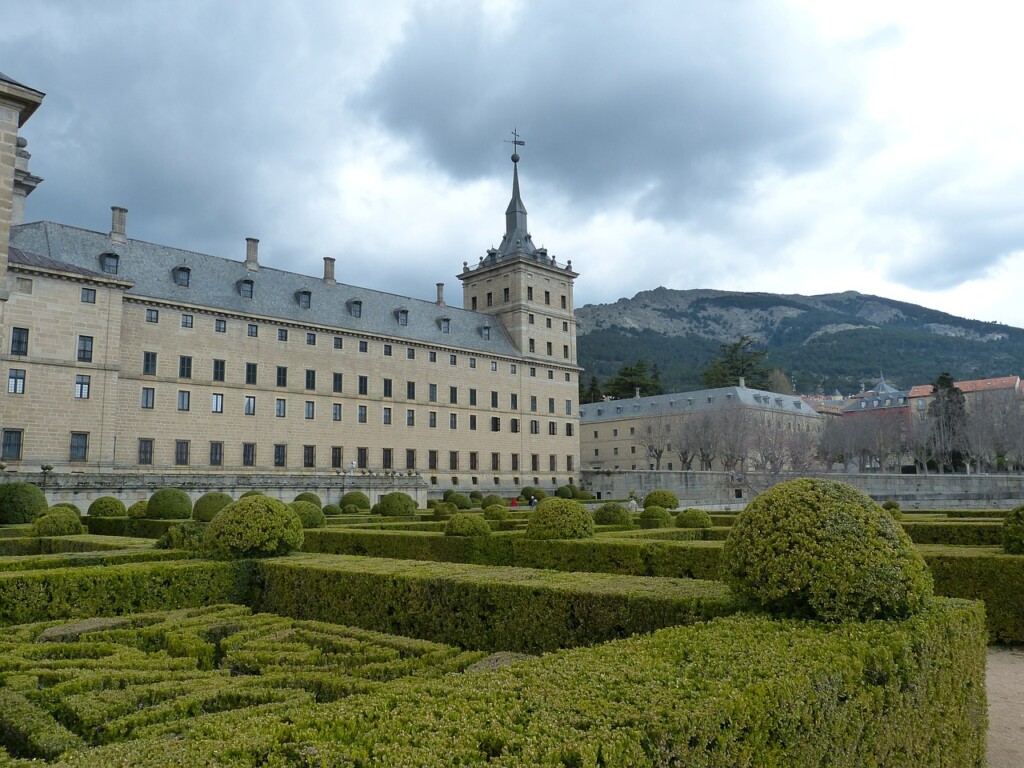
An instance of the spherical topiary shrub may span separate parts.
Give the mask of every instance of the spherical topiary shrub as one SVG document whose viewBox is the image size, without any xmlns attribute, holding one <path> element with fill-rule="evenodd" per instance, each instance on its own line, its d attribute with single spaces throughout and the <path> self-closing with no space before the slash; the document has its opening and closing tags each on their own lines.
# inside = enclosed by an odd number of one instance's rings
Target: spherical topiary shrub
<svg viewBox="0 0 1024 768">
<path fill-rule="evenodd" d="M 253 489 L 242 493 L 239 498 L 248 498 L 248 497 L 264 495 L 263 491 Z"/>
<path fill-rule="evenodd" d="M 474 490 L 469 494 L 469 498 L 473 505 L 480 508 L 483 498 L 483 493 L 478 490 Z"/>
<path fill-rule="evenodd" d="M 433 506 L 432 511 L 432 520 L 437 521 L 444 521 L 450 519 L 452 515 L 458 512 L 458 508 L 453 504 L 449 502 L 440 501 L 436 501 Z"/>
<path fill-rule="evenodd" d="M 339 502 L 339 506 L 344 510 L 347 506 L 351 505 L 361 510 L 368 510 L 372 507 L 370 501 L 367 495 L 358 491 L 351 491 L 344 494 Z"/>
<path fill-rule="evenodd" d="M 478 514 L 461 512 L 453 515 L 448 521 L 445 527 L 445 536 L 486 536 L 491 534 L 491 530 L 490 526 L 484 518 Z"/>
<path fill-rule="evenodd" d="M 568 485 L 564 485 L 557 488 L 554 495 L 560 498 L 571 499 L 575 498 L 574 488 Z"/>
<path fill-rule="evenodd" d="M 304 529 L 310 529 L 323 527 L 325 523 L 325 517 L 321 508 L 315 504 L 311 502 L 300 500 L 296 500 L 287 505 L 298 514 Z"/>
<path fill-rule="evenodd" d="M 538 502 L 546 498 L 548 494 L 542 489 L 530 486 L 528 486 L 523 488 L 520 495 L 529 504 L 532 500 L 536 499 Z"/>
<path fill-rule="evenodd" d="M 33 484 L 21 481 L 0 484 L 0 524 L 18 524 L 32 522 L 38 511 L 45 511 L 49 506 L 44 492 Z"/>
<path fill-rule="evenodd" d="M 1002 540 L 1004 551 L 1009 554 L 1024 554 L 1024 506 L 1019 506 L 1008 513 L 1004 519 L 1002 530 Z"/>
<path fill-rule="evenodd" d="M 147 515 L 148 500 L 141 500 L 130 505 L 127 510 L 128 517 L 133 518 L 145 518 Z"/>
<path fill-rule="evenodd" d="M 604 525 L 609 525 L 626 526 L 631 525 L 632 521 L 628 511 L 623 505 L 613 502 L 607 502 L 599 507 L 594 513 L 595 524 Z"/>
<path fill-rule="evenodd" d="M 667 510 L 676 509 L 679 505 L 679 500 L 677 495 L 673 492 L 661 489 L 657 489 L 648 493 L 643 499 L 642 506 L 645 508 L 649 506 L 654 506 L 661 507 Z"/>
<path fill-rule="evenodd" d="M 151 519 L 189 519 L 192 514 L 192 501 L 187 492 L 180 488 L 169 487 L 160 489 L 150 497 L 146 510 L 146 516 Z"/>
<path fill-rule="evenodd" d="M 352 504 L 346 504 L 342 509 L 342 513 L 348 515 L 356 515 L 364 513 L 369 510 L 363 509 Z"/>
<path fill-rule="evenodd" d="M 594 499 L 593 493 L 587 490 L 579 489 L 575 496 L 575 498 L 581 501 L 590 501 Z"/>
<path fill-rule="evenodd" d="M 691 508 L 680 511 L 675 520 L 675 526 L 683 528 L 709 528 L 713 525 L 710 515 L 706 510 Z"/>
<path fill-rule="evenodd" d="M 837 621 L 904 618 L 918 611 L 932 595 L 932 580 L 925 563 L 905 532 L 862 491 L 835 481 L 805 478 L 781 483 L 756 497 L 737 518 L 724 545 L 725 580 L 736 594 L 777 614 Z"/>
<path fill-rule="evenodd" d="M 204 522 L 209 522 L 221 509 L 234 501 L 229 494 L 221 492 L 208 492 L 199 497 L 194 504 L 192 512 L 192 518 L 197 521 Z"/>
<path fill-rule="evenodd" d="M 881 504 L 882 508 L 888 511 L 893 510 L 900 510 L 900 502 L 893 500 L 888 500 Z"/>
<path fill-rule="evenodd" d="M 30 535 L 34 537 L 45 537 L 75 535 L 83 533 L 84 529 L 78 514 L 66 507 L 55 508 L 33 522 Z"/>
<path fill-rule="evenodd" d="M 453 504 L 460 510 L 465 510 L 469 509 L 473 506 L 468 496 L 457 492 L 449 494 L 445 501 L 448 503 Z"/>
<path fill-rule="evenodd" d="M 502 503 L 500 504 L 492 504 L 483 508 L 483 517 L 488 520 L 504 521 L 509 519 L 510 513 L 507 507 Z"/>
<path fill-rule="evenodd" d="M 577 501 L 554 497 L 541 500 L 530 515 L 524 537 L 531 539 L 572 539 L 591 538 L 594 533 L 594 520 L 584 506 Z"/>
<path fill-rule="evenodd" d="M 490 494 L 483 497 L 480 502 L 481 508 L 485 509 L 490 506 L 499 505 L 507 507 L 507 503 L 504 497 L 494 494 Z"/>
<path fill-rule="evenodd" d="M 89 516 L 100 517 L 122 517 L 127 515 L 126 508 L 122 501 L 112 496 L 103 496 L 96 499 L 89 505 L 88 510 Z"/>
<path fill-rule="evenodd" d="M 203 546 L 205 527 L 202 523 L 193 520 L 172 526 L 160 537 L 153 546 L 158 549 L 179 549 L 194 552 L 200 552 Z"/>
<path fill-rule="evenodd" d="M 322 509 L 323 505 L 322 499 L 315 493 L 307 491 L 299 493 L 295 498 L 294 501 L 303 501 L 315 504 L 317 507 Z"/>
<path fill-rule="evenodd" d="M 207 526 L 204 538 L 204 547 L 212 556 L 227 559 L 235 559 L 281 555 L 301 547 L 303 540 L 302 522 L 297 513 L 281 501 L 262 495 L 257 495 L 237 500 L 220 510 Z"/>
<path fill-rule="evenodd" d="M 48 514 L 59 509 L 66 509 L 71 511 L 77 516 L 81 517 L 81 509 L 76 505 L 69 502 L 61 502 L 50 507 L 41 514 L 37 514 L 37 519 L 44 514 Z"/>
<path fill-rule="evenodd" d="M 343 513 L 342 509 L 339 505 L 333 504 L 325 504 L 322 510 L 326 516 L 337 516 Z"/>
<path fill-rule="evenodd" d="M 638 517 L 638 521 L 641 528 L 651 529 L 667 527 L 672 524 L 672 516 L 664 507 L 653 505 L 646 505 Z"/>
<path fill-rule="evenodd" d="M 410 496 L 402 492 L 395 491 L 384 495 L 371 510 L 375 514 L 394 517 L 414 515 L 418 507 L 417 502 Z"/>
</svg>

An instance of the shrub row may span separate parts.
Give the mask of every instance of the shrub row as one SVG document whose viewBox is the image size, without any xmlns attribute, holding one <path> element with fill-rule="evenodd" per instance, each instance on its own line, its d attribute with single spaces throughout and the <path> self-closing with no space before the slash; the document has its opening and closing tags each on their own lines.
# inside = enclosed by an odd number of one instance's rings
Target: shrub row
<svg viewBox="0 0 1024 768">
<path fill-rule="evenodd" d="M 113 551 L 98 551 L 32 556 L 0 557 L 0 571 L 21 571 L 84 566 L 100 566 L 130 563 L 186 559 L 187 553 L 179 551 L 144 549 L 139 548 Z"/>
<path fill-rule="evenodd" d="M 912 522 L 902 521 L 901 525 L 916 544 L 936 544 L 978 546 L 1000 544 L 1002 540 L 1002 522 Z"/>
<path fill-rule="evenodd" d="M 89 533 L 104 536 L 123 536 L 155 539 L 159 538 L 171 527 L 182 524 L 186 520 L 180 519 L 156 519 L 123 517 L 107 518 L 86 516 L 83 521 Z"/>
<path fill-rule="evenodd" d="M 131 538 L 82 535 L 69 537 L 0 539 L 0 557 L 7 556 L 42 555 L 81 552 L 92 552 L 118 550 L 130 547 L 148 547 L 152 545 L 151 541 Z"/>
<path fill-rule="evenodd" d="M 672 625 L 687 623 L 733 612 L 735 603 L 727 589 L 721 583 L 688 579 L 650 578 L 587 573 L 565 573 L 519 568 L 416 562 L 380 558 L 307 556 L 258 562 L 261 587 L 252 608 L 295 617 L 351 625 L 476 649 L 535 652 L 600 642 Z"/>
<path fill-rule="evenodd" d="M 262 713 L 209 715 L 168 739 L 165 735 L 64 756 L 67 766 L 130 765 L 146 768 L 189 765 L 333 765 L 445 767 L 455 765 L 524 766 L 818 766 L 985 766 L 984 629 L 980 605 L 941 600 L 911 620 L 832 626 L 741 615 L 547 656 L 492 671 L 425 680 L 407 678 L 365 695 L 318 706 Z"/>
</svg>

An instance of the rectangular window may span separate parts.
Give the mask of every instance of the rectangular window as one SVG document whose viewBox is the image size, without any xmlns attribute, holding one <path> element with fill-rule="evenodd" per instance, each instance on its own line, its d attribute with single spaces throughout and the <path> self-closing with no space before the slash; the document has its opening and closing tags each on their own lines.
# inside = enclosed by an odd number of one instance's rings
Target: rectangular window
<svg viewBox="0 0 1024 768">
<path fill-rule="evenodd" d="M 449 470 L 459 470 L 459 451 L 449 451 Z"/>
<path fill-rule="evenodd" d="M 242 450 L 242 462 L 243 466 L 255 466 L 256 456 L 256 443 L 243 443 Z"/>
<path fill-rule="evenodd" d="M 412 470 L 416 468 L 416 453 L 415 449 L 406 449 L 406 469 Z"/>
<path fill-rule="evenodd" d="M 315 466 L 315 446 L 311 445 L 303 445 L 303 466 L 307 468 L 311 468 Z"/>
<path fill-rule="evenodd" d="M 491 292 L 487 292 L 486 295 L 486 306 L 491 307 L 489 306 L 493 306 L 493 296 Z"/>
<path fill-rule="evenodd" d="M 535 339 L 531 338 L 529 339 L 528 340 L 528 350 L 531 354 L 535 352 Z"/>
<path fill-rule="evenodd" d="M 551 454 L 553 455 L 549 455 L 549 471 L 553 472 L 557 471 L 557 459 L 556 455 Z"/>
<path fill-rule="evenodd" d="M 360 340 L 358 347 L 360 353 L 368 353 L 368 342 L 365 340 Z"/>
<path fill-rule="evenodd" d="M 368 448 L 364 447 L 357 447 L 357 467 L 363 469 L 368 468 Z"/>
<path fill-rule="evenodd" d="M 91 362 L 93 357 L 93 337 L 91 336 L 80 335 L 78 338 L 77 361 L 82 362 Z"/>
<path fill-rule="evenodd" d="M 437 411 L 428 411 L 428 428 L 436 428 L 437 424 Z"/>
<path fill-rule="evenodd" d="M 279 328 L 277 333 L 277 337 L 278 341 L 287 342 L 288 340 L 288 329 L 283 328 Z"/>
<path fill-rule="evenodd" d="M 175 464 L 181 466 L 185 466 L 189 464 L 189 451 L 190 445 L 189 441 L 183 440 L 177 440 L 175 443 Z"/>
<path fill-rule="evenodd" d="M 342 337 L 334 337 L 333 343 L 334 349 L 343 349 L 343 341 Z"/>
<path fill-rule="evenodd" d="M 557 423 L 553 421 L 549 421 L 549 435 L 553 436 L 557 435 Z"/>
<path fill-rule="evenodd" d="M 209 460 L 210 466 L 222 466 L 223 462 L 223 442 L 215 441 L 210 443 Z"/>
<path fill-rule="evenodd" d="M 450 318 L 442 318 L 440 322 L 440 328 L 441 332 L 446 334 L 450 333 Z"/>
<path fill-rule="evenodd" d="M 407 414 L 406 423 L 408 427 L 415 427 L 415 409 L 407 409 Z"/>
<path fill-rule="evenodd" d="M 500 417 L 491 417 L 491 432 L 500 432 Z"/>
<path fill-rule="evenodd" d="M 342 464 L 342 446 L 332 446 L 331 451 L 331 467 L 335 469 L 341 468 Z"/>
<path fill-rule="evenodd" d="M 76 375 L 75 380 L 75 399 L 88 399 L 90 391 L 91 377 L 88 375 Z"/>
<path fill-rule="evenodd" d="M 539 420 L 530 420 L 530 434 L 535 435 L 539 434 Z"/>
<path fill-rule="evenodd" d="M 225 374 L 226 368 L 224 360 L 213 359 L 213 365 L 212 380 L 216 382 L 225 382 Z"/>
<path fill-rule="evenodd" d="M 383 425 L 392 425 L 392 407 L 383 407 Z"/>
<path fill-rule="evenodd" d="M 26 371 L 24 369 L 9 369 L 8 394 L 25 394 Z"/>
<path fill-rule="evenodd" d="M 477 416 L 474 414 L 469 414 L 469 429 L 474 432 L 477 428 Z"/>
<path fill-rule="evenodd" d="M 151 465 L 153 462 L 154 440 L 150 438 L 140 438 L 138 441 L 137 464 L 142 465 Z"/>
<path fill-rule="evenodd" d="M 159 323 L 159 310 L 155 309 L 146 309 L 145 314 L 145 319 L 147 323 Z"/>
<path fill-rule="evenodd" d="M 454 405 L 458 403 L 458 388 L 455 386 L 449 386 L 449 403 Z"/>
<path fill-rule="evenodd" d="M 382 451 L 382 469 L 388 470 L 393 468 L 393 449 L 389 448 L 384 448 Z"/>
<path fill-rule="evenodd" d="M 499 393 L 496 391 L 491 391 L 491 408 L 498 408 Z"/>
<path fill-rule="evenodd" d="M 569 346 L 567 345 L 563 345 L 563 358 L 568 359 L 569 357 Z"/>
<path fill-rule="evenodd" d="M 334 372 L 332 376 L 332 391 L 336 393 L 341 393 L 343 386 L 343 380 L 342 373 L 338 372 Z"/>
<path fill-rule="evenodd" d="M 428 469 L 432 470 L 436 470 L 438 467 L 438 452 L 435 450 L 428 450 Z"/>
<path fill-rule="evenodd" d="M 384 378 L 383 381 L 383 397 L 387 398 L 391 398 L 393 395 L 393 381 L 389 378 Z"/>
<path fill-rule="evenodd" d="M 572 399 L 565 399 L 565 415 L 572 415 L 573 410 L 572 407 Z"/>
<path fill-rule="evenodd" d="M 141 393 L 141 409 L 153 409 L 155 400 L 155 389 L 150 387 L 143 387 Z"/>
<path fill-rule="evenodd" d="M 287 387 L 287 366 L 276 366 L 276 387 Z"/>
<path fill-rule="evenodd" d="M 469 357 L 469 367 L 474 370 L 477 366 L 477 357 Z M 484 330 L 490 330 L 485 328 Z M 487 335 L 485 338 L 489 338 Z"/>
<path fill-rule="evenodd" d="M 96 293 L 95 289 L 82 287 L 81 292 L 81 303 L 89 303 L 96 304 Z"/>
<path fill-rule="evenodd" d="M 308 390 L 316 390 L 316 370 L 305 370 L 305 388 Z"/>
<path fill-rule="evenodd" d="M 193 328 L 194 316 L 191 314 L 187 314 L 183 313 L 181 316 L 181 327 L 186 328 Z"/>
<path fill-rule="evenodd" d="M 178 378 L 191 378 L 192 374 L 192 356 L 179 356 L 179 369 Z"/>
<path fill-rule="evenodd" d="M 507 286 L 503 290 L 503 301 L 507 303 L 510 299 L 510 290 Z"/>
<path fill-rule="evenodd" d="M 566 455 L 566 469 L 569 473 L 574 471 L 574 455 Z M 670 466 L 671 469 L 671 463 Z"/>
<path fill-rule="evenodd" d="M 566 309 L 567 307 L 567 298 L 565 295 L 561 295 L 560 298 L 560 305 L 562 309 Z"/>
<path fill-rule="evenodd" d="M 339 403 L 333 403 L 332 406 L 332 420 L 338 422 L 342 421 L 342 405 Z"/>
<path fill-rule="evenodd" d="M 528 285 L 527 290 L 527 300 L 532 302 L 533 298 L 533 287 Z"/>
<path fill-rule="evenodd" d="M 190 411 L 190 391 L 182 390 L 178 390 L 178 411 Z"/>
<path fill-rule="evenodd" d="M 514 433 L 519 433 L 520 429 L 520 420 L 517 418 L 512 418 L 510 421 L 510 431 Z"/>
<path fill-rule="evenodd" d="M 274 467 L 285 467 L 287 462 L 287 446 L 284 444 L 274 444 Z"/>
<path fill-rule="evenodd" d="M 406 400 L 415 400 L 416 394 L 416 384 L 412 381 L 407 381 L 407 391 Z"/>
<path fill-rule="evenodd" d="M 309 331 L 306 335 L 306 341 L 307 345 L 316 345 L 316 334 Z"/>
<path fill-rule="evenodd" d="M 567 437 L 572 437 L 574 434 L 574 428 L 572 422 L 567 422 L 565 426 L 565 433 Z"/>
<path fill-rule="evenodd" d="M 517 364 L 511 362 L 510 367 L 510 373 L 514 375 L 517 374 Z"/>
<path fill-rule="evenodd" d="M 363 405 L 358 406 L 358 411 L 357 418 L 358 422 L 363 424 L 367 423 L 367 406 Z"/>
<path fill-rule="evenodd" d="M 548 398 L 548 413 L 553 414 L 555 413 L 555 398 Z"/>
<path fill-rule="evenodd" d="M 515 472 L 520 470 L 519 462 L 520 458 L 518 453 L 512 453 L 511 456 L 511 470 Z"/>
<path fill-rule="evenodd" d="M 250 337 L 258 337 L 258 325 L 250 322 L 247 326 L 247 335 Z"/>
<path fill-rule="evenodd" d="M 539 454 L 531 454 L 531 469 L 535 472 L 539 471 L 540 462 L 539 459 Z"/>
<path fill-rule="evenodd" d="M 510 393 L 510 408 L 513 410 L 518 410 L 518 393 Z"/>
<path fill-rule="evenodd" d="M 305 401 L 304 408 L 304 419 L 311 420 L 315 418 L 315 401 Z"/>
<path fill-rule="evenodd" d="M 436 352 L 432 351 L 428 351 L 428 362 L 432 363 L 436 363 Z"/>
<path fill-rule="evenodd" d="M 358 395 L 368 395 L 368 377 L 364 375 L 360 375 L 358 378 Z"/>
<path fill-rule="evenodd" d="M 4 429 L 2 433 L 2 445 L 0 445 L 0 459 L 8 460 L 20 460 L 22 456 L 22 451 L 23 431 L 16 429 Z"/>
<path fill-rule="evenodd" d="M 25 328 L 12 328 L 11 354 L 23 356 L 28 354 L 28 350 L 29 330 Z"/>
<path fill-rule="evenodd" d="M 392 356 L 392 344 L 383 344 L 383 355 L 388 357 Z"/>
<path fill-rule="evenodd" d="M 474 387 L 469 390 L 469 406 L 477 406 L 477 391 Z"/>
<path fill-rule="evenodd" d="M 548 341 L 550 342 L 546 342 L 546 354 L 550 357 L 553 353 L 553 346 L 552 342 Z"/>
<path fill-rule="evenodd" d="M 458 418 L 456 413 L 450 413 L 449 416 L 449 428 L 455 430 L 453 429 L 457 429 L 457 424 Z"/>
<path fill-rule="evenodd" d="M 226 320 L 218 318 L 219 319 L 215 319 L 215 332 L 220 333 L 226 333 Z"/>
<path fill-rule="evenodd" d="M 428 402 L 437 402 L 438 397 L 437 394 L 437 385 L 432 383 L 428 385 Z"/>
<path fill-rule="evenodd" d="M 403 309 L 398 311 L 398 322 L 400 326 L 408 326 L 408 311 Z"/>
<path fill-rule="evenodd" d="M 451 366 L 456 366 L 457 364 L 457 355 L 453 354 L 449 354 L 449 361 Z"/>
<path fill-rule="evenodd" d="M 491 471 L 500 471 L 500 453 L 496 452 L 491 452 Z"/>
<path fill-rule="evenodd" d="M 469 457 L 469 468 L 472 472 L 478 470 L 478 452 L 470 452 Z"/>
<path fill-rule="evenodd" d="M 275 417 L 282 418 L 286 417 L 286 413 L 287 407 L 285 398 L 277 398 L 275 401 Z"/>
<path fill-rule="evenodd" d="M 224 397 L 222 393 L 212 393 L 211 398 L 211 413 L 223 413 L 223 399 Z"/>
<path fill-rule="evenodd" d="M 69 460 L 73 462 L 84 462 L 88 460 L 88 449 L 89 433 L 81 432 L 71 432 L 70 445 Z"/>
<path fill-rule="evenodd" d="M 407 359 L 413 360 L 416 356 L 416 352 L 414 348 L 410 347 L 408 348 L 407 349 Z"/>
<path fill-rule="evenodd" d="M 254 385 L 257 384 L 257 363 L 247 362 L 245 370 L 245 383 Z"/>
<path fill-rule="evenodd" d="M 549 306 L 551 302 L 550 297 L 550 291 L 545 291 L 544 294 L 544 303 Z"/>
<path fill-rule="evenodd" d="M 244 407 L 244 415 L 255 415 L 255 404 L 256 400 L 255 396 L 245 396 Z"/>
<path fill-rule="evenodd" d="M 529 369 L 529 376 L 532 377 L 536 377 L 536 367 L 531 366 Z"/>
</svg>

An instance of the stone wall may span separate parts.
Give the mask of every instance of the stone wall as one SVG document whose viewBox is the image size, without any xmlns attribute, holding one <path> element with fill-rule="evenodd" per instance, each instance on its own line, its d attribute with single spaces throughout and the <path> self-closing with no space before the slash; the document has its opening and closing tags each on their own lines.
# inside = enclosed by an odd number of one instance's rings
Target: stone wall
<svg viewBox="0 0 1024 768">
<path fill-rule="evenodd" d="M 850 483 L 862 489 L 878 501 L 897 500 L 905 510 L 924 509 L 1009 509 L 1024 503 L 1024 474 L 971 475 L 947 474 L 943 475 L 855 474 L 830 473 L 821 476 Z M 632 490 L 639 496 L 657 488 L 669 489 L 679 494 L 681 505 L 720 509 L 740 509 L 762 489 L 768 487 L 774 480 L 753 473 L 743 476 L 725 472 L 699 472 L 641 471 L 583 471 L 582 485 L 602 498 L 627 498 Z"/>
</svg>

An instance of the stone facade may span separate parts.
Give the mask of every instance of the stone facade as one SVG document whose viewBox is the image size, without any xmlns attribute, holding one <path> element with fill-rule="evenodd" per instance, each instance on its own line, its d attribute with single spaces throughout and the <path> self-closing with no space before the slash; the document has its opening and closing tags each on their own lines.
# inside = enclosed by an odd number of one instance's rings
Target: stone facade
<svg viewBox="0 0 1024 768">
<path fill-rule="evenodd" d="M 264 475 L 338 477 L 345 473 L 418 474 L 427 488 L 508 493 L 523 485 L 550 487 L 576 482 L 579 467 L 578 390 L 571 268 L 520 249 L 488 255 L 486 268 L 463 268 L 465 308 L 445 306 L 440 288 L 437 302 L 400 297 L 338 281 L 329 258 L 322 279 L 260 266 L 257 239 L 247 238 L 243 259 L 226 259 L 129 238 L 126 210 L 115 205 L 109 234 L 40 221 L 11 228 L 11 298 L 5 311 L 3 361 L 9 383 L 0 393 L 0 415 L 7 472 L 38 473 L 42 464 L 54 466 L 53 474 Z M 7 132 L 4 145 L 13 160 L 15 132 Z M 502 295 L 484 306 L 492 283 Z M 519 199 L 517 164 L 512 198 Z"/>
</svg>

